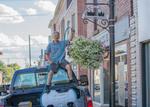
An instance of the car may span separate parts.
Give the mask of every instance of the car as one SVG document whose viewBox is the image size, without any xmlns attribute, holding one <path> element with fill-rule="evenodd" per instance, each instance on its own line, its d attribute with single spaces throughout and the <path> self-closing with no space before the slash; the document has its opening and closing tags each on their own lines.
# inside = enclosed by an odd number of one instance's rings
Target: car
<svg viewBox="0 0 150 107">
<path fill-rule="evenodd" d="M 42 97 L 47 80 L 47 76 L 49 69 L 49 67 L 34 67 L 32 68 L 27 68 L 19 70 L 16 71 L 13 76 L 10 86 L 9 94 L 0 98 L 0 107 L 18 107 L 19 104 L 23 104 L 23 102 L 30 102 L 31 105 L 32 103 L 32 107 L 46 107 L 42 105 L 41 97 Z M 92 100 L 90 94 L 88 90 L 85 86 L 88 85 L 88 80 L 86 75 L 80 77 L 80 80 L 77 80 L 75 75 L 73 72 L 73 80 L 74 82 L 70 84 L 68 81 L 69 79 L 68 77 L 65 69 L 60 68 L 57 73 L 53 76 L 52 85 L 52 87 L 51 87 L 53 90 L 65 92 L 64 88 L 68 88 L 72 86 L 72 85 L 75 86 L 76 89 L 78 89 L 78 93 L 75 93 L 81 98 L 82 96 L 82 98 L 81 102 L 85 104 L 83 104 L 84 106 L 82 107 L 93 107 L 92 102 Z M 75 107 L 72 105 L 68 105 L 65 107 Z M 49 107 L 51 106 L 46 106 Z"/>
<path fill-rule="evenodd" d="M 1 85 L 0 86 L 0 96 L 4 96 L 7 95 L 8 91 L 9 93 L 9 88 L 10 84 L 3 84 Z"/>
</svg>

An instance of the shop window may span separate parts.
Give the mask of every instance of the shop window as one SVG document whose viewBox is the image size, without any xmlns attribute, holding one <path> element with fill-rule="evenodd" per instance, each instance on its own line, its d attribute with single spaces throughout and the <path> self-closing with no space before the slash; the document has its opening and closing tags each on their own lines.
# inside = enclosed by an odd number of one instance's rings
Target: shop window
<svg viewBox="0 0 150 107">
<path fill-rule="evenodd" d="M 94 90 L 94 94 L 93 99 L 95 102 L 99 102 L 100 104 L 100 70 L 98 69 L 99 70 L 95 70 L 94 73 L 94 88 L 93 86 Z"/>
<path fill-rule="evenodd" d="M 117 105 L 123 106 L 127 106 L 128 96 L 128 80 L 127 65 L 127 44 L 121 44 L 123 45 L 116 46 L 115 51 L 115 74 L 116 72 L 115 78 L 116 82 L 115 82 L 116 87 L 115 91 L 116 89 L 116 101 Z"/>
</svg>

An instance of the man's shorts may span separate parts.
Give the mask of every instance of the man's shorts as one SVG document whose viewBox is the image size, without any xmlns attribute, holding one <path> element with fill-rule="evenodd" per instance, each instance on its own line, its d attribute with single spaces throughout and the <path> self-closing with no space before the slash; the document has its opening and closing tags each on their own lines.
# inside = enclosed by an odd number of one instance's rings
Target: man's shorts
<svg viewBox="0 0 150 107">
<path fill-rule="evenodd" d="M 51 71 L 55 73 L 57 73 L 59 67 L 64 68 L 62 69 L 66 69 L 66 65 L 71 64 L 66 60 L 64 60 L 60 63 L 53 63 L 49 66 L 51 66 Z"/>
</svg>

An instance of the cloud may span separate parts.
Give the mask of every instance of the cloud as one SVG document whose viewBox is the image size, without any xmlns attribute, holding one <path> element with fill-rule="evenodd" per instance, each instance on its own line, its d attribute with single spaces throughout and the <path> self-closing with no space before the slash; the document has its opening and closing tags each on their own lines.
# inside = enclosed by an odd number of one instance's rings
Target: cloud
<svg viewBox="0 0 150 107">
<path fill-rule="evenodd" d="M 4 52 L 3 53 L 3 54 L 4 55 L 0 56 L 2 61 L 3 60 L 4 62 L 8 63 L 8 58 L 11 59 L 11 62 L 9 60 L 9 63 L 15 63 L 14 62 L 18 63 L 18 61 L 20 65 L 23 66 L 26 64 L 25 59 L 28 60 L 28 52 L 29 48 L 28 43 L 28 37 L 24 38 L 18 35 L 11 35 L 11 36 L 4 33 L 0 33 L 0 51 Z M 40 54 L 41 49 L 45 49 L 47 45 L 48 41 L 46 36 L 39 35 L 37 36 L 31 36 L 31 49 L 32 61 L 34 61 L 38 60 Z M 45 44 L 43 45 L 40 44 Z"/>
<path fill-rule="evenodd" d="M 10 47 L 15 46 L 13 47 L 18 46 L 28 46 L 29 42 L 28 43 L 28 38 L 24 38 L 19 35 L 12 35 L 10 36 L 6 34 L 2 33 L 0 33 L 0 46 L 4 47 L 7 46 L 12 46 Z M 31 36 L 31 45 L 35 45 L 34 46 L 41 44 L 39 45 L 44 45 L 48 44 L 48 37 L 46 36 L 40 35 L 36 35 L 38 36 Z"/>
<path fill-rule="evenodd" d="M 41 0 L 35 3 L 35 5 L 36 5 L 43 10 L 46 11 L 52 12 L 52 15 L 54 13 L 56 5 L 51 2 L 53 1 L 47 1 Z"/>
<path fill-rule="evenodd" d="M 0 45 L 10 46 L 12 42 L 10 38 L 6 35 L 4 33 L 0 33 L 0 42 L 1 44 Z"/>
<path fill-rule="evenodd" d="M 28 45 L 28 41 L 26 41 L 18 35 L 12 36 L 8 36 L 7 34 L 1 33 L 0 34 L 0 46 L 19 46 Z"/>
<path fill-rule="evenodd" d="M 0 4 L 0 23 L 20 23 L 24 21 L 23 17 L 15 10 L 12 8 L 3 4 Z"/>
<path fill-rule="evenodd" d="M 13 44 L 15 44 L 17 46 L 21 46 L 28 45 L 28 41 L 25 41 L 24 39 L 17 35 L 16 35 L 11 39 L 13 40 Z"/>
<path fill-rule="evenodd" d="M 36 40 L 34 41 L 39 44 L 44 44 L 48 43 L 48 37 L 46 37 L 42 35 L 37 35 L 39 36 L 34 36 L 33 35 L 32 40 Z"/>
<path fill-rule="evenodd" d="M 36 15 L 37 14 L 37 10 L 32 8 L 28 8 L 30 9 L 26 9 L 27 14 L 30 15 Z"/>
</svg>

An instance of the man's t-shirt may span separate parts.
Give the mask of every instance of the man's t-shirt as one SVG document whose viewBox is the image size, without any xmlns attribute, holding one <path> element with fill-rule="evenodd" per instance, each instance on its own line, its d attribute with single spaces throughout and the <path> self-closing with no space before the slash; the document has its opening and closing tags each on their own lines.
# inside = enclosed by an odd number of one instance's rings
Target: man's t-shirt
<svg viewBox="0 0 150 107">
<path fill-rule="evenodd" d="M 50 60 L 55 63 L 62 62 L 65 58 L 65 49 L 66 47 L 69 43 L 69 41 L 67 40 L 63 41 L 59 41 L 56 43 L 57 42 L 53 42 L 49 43 L 48 47 L 47 48 L 47 53 L 50 53 Z"/>
</svg>

